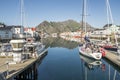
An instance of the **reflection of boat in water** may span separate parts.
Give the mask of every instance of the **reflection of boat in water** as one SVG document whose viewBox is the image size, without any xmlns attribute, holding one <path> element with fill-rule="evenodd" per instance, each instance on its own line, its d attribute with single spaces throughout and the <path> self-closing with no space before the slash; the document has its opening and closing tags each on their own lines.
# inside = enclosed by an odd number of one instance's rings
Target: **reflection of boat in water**
<svg viewBox="0 0 120 80">
<path fill-rule="evenodd" d="M 87 57 L 80 54 L 80 58 L 85 62 L 85 67 L 86 65 L 89 69 L 93 69 L 95 66 L 99 66 L 103 63 L 99 60 L 97 60 L 91 59 Z"/>
</svg>

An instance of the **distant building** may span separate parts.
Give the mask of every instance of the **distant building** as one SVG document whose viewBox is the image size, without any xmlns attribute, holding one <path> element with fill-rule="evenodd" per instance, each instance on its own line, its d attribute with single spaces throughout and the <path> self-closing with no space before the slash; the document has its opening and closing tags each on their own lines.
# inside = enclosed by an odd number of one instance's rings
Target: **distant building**
<svg viewBox="0 0 120 80">
<path fill-rule="evenodd" d="M 31 34 L 31 36 L 35 36 L 36 30 L 36 28 L 24 28 L 24 32 L 27 33 Z"/>
<path fill-rule="evenodd" d="M 120 31 L 120 27 L 119 27 L 115 25 L 109 24 L 109 28 L 108 25 L 106 25 L 102 28 L 104 29 L 99 29 L 95 30 L 92 32 L 90 34 L 91 37 L 107 37 L 107 36 L 112 34 L 113 33 L 119 33 Z"/>
<path fill-rule="evenodd" d="M 18 37 L 17 33 L 18 34 L 25 32 L 24 31 L 22 27 L 21 26 L 17 26 L 11 25 L 13 26 L 7 26 L 3 24 L 0 23 L 0 41 L 3 41 L 1 42 L 5 41 L 5 42 L 10 40 L 16 37 Z"/>
<path fill-rule="evenodd" d="M 0 27 L 5 27 L 6 25 L 4 23 L 0 23 Z"/>
<path fill-rule="evenodd" d="M 11 27 L 12 28 L 11 32 L 12 30 L 12 37 L 15 38 L 24 37 L 20 35 L 18 35 L 24 33 L 24 31 L 23 27 L 22 27 L 18 25 L 19 26 L 11 25 L 13 26 L 8 26 L 6 27 Z"/>
<path fill-rule="evenodd" d="M 12 27 L 0 27 L 0 41 L 10 41 L 8 40 L 12 39 Z"/>
</svg>

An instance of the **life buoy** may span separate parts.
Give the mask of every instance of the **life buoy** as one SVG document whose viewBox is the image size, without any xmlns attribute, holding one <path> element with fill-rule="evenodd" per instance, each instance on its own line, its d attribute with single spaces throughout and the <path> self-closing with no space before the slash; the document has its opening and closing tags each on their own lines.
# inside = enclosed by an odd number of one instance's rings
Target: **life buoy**
<svg viewBox="0 0 120 80">
<path fill-rule="evenodd" d="M 100 48 L 100 52 L 102 53 L 102 57 L 105 57 L 106 53 L 104 49 L 102 48 Z"/>
</svg>

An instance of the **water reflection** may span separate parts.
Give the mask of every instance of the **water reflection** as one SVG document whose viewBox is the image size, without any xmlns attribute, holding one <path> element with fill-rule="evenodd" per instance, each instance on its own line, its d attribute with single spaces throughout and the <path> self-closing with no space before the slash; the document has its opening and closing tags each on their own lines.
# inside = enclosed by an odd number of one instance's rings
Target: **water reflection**
<svg viewBox="0 0 120 80">
<path fill-rule="evenodd" d="M 99 67 L 103 64 L 102 63 L 100 60 L 94 60 L 90 58 L 84 56 L 80 54 L 81 61 L 83 61 L 85 65 L 89 70 L 93 70 L 97 67 Z"/>
<path fill-rule="evenodd" d="M 42 61 L 38 68 L 38 80 L 120 80 L 120 75 L 119 71 L 120 69 L 119 67 L 117 68 L 114 67 L 113 64 L 111 64 L 104 59 L 103 59 L 100 61 L 91 60 L 91 59 L 85 57 L 80 55 L 79 52 L 78 47 L 77 49 L 78 43 L 74 42 L 67 41 L 60 38 L 48 38 L 44 40 L 44 44 L 45 44 L 50 47 L 48 49 L 48 53 L 47 55 Z"/>
<path fill-rule="evenodd" d="M 79 43 L 72 41 L 73 42 L 65 40 L 59 37 L 56 38 L 50 37 L 46 38 L 43 40 L 43 43 L 48 47 L 52 47 L 50 48 L 55 47 L 61 47 L 71 49 L 75 48 L 79 45 L 77 44 Z"/>
<path fill-rule="evenodd" d="M 80 54 L 78 55 L 80 55 L 82 72 L 83 73 L 82 80 L 120 80 L 120 76 L 119 69 L 118 68 L 114 68 L 113 65 L 112 63 L 112 65 L 108 63 L 104 60 L 102 59 L 101 61 L 97 61 L 84 56 Z"/>
</svg>

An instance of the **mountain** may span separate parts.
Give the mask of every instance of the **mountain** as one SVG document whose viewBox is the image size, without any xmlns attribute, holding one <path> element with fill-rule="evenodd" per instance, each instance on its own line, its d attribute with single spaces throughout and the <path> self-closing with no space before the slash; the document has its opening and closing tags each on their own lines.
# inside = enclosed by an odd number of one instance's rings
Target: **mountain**
<svg viewBox="0 0 120 80">
<path fill-rule="evenodd" d="M 45 32 L 49 34 L 54 33 L 60 33 L 68 31 L 76 31 L 80 30 L 82 26 L 82 22 L 79 23 L 73 20 L 66 20 L 68 21 L 58 22 L 52 22 L 44 21 L 41 23 L 36 27 L 37 31 L 41 31 Z M 91 27 L 91 25 L 90 25 L 87 23 L 86 22 L 87 30 L 91 30 L 95 28 Z"/>
</svg>

